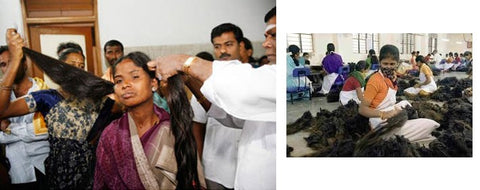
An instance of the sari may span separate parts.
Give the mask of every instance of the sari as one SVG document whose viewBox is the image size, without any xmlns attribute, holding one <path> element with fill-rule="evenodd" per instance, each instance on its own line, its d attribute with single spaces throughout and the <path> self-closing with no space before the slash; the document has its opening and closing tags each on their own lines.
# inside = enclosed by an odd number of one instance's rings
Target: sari
<svg viewBox="0 0 480 190">
<path fill-rule="evenodd" d="M 164 110 L 154 105 L 154 112 L 161 120 L 140 137 L 137 132 L 135 124 L 133 120 L 128 113 L 124 113 L 122 117 L 112 122 L 103 132 L 97 148 L 97 160 L 95 174 L 94 189 L 176 189 L 176 178 L 177 166 L 174 149 L 175 139 L 171 131 L 170 120 L 170 115 Z M 202 187 L 205 187 L 205 181 L 203 175 L 203 170 L 198 159 L 197 159 L 200 183 Z"/>
</svg>

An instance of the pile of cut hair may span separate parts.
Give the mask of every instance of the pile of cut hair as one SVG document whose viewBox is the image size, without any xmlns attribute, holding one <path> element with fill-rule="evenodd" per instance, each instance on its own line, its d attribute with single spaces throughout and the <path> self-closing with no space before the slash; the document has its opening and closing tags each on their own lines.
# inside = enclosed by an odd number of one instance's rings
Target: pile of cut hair
<svg viewBox="0 0 480 190">
<path fill-rule="evenodd" d="M 423 157 L 472 157 L 472 105 L 466 98 L 454 98 L 444 102 L 443 106 L 425 101 L 415 101 L 411 102 L 412 106 L 408 106 L 395 116 L 387 120 L 387 125 L 370 130 L 368 118 L 361 116 L 358 112 L 358 105 L 353 101 L 332 111 L 321 109 L 314 118 L 309 111 L 305 112 L 302 116 L 292 123 L 287 125 L 287 134 L 293 134 L 299 131 L 305 130 L 311 133 L 306 139 L 308 147 L 312 148 L 315 152 L 302 156 L 313 157 Z M 386 139 L 380 137 L 385 134 L 398 127 L 402 126 L 407 119 L 428 118 L 437 121 L 441 126 L 431 133 L 437 138 L 426 146 L 411 142 L 402 136 L 396 136 Z M 294 148 L 287 145 L 287 152 L 289 157 Z"/>
</svg>

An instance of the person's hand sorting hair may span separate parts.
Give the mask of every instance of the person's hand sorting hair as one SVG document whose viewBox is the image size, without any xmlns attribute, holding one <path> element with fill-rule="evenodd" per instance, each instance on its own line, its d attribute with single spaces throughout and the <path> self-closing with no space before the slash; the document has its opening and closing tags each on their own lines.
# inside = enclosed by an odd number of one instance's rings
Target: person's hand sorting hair
<svg viewBox="0 0 480 190">
<path fill-rule="evenodd" d="M 396 115 L 401 112 L 402 108 L 399 108 L 395 107 L 395 109 L 388 111 L 381 112 L 381 119 L 384 120 L 394 117 Z"/>
</svg>

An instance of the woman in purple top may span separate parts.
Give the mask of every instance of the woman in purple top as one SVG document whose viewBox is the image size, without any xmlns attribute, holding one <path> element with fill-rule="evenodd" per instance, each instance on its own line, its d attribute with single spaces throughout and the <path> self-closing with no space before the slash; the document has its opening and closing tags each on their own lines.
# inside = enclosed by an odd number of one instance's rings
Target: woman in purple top
<svg viewBox="0 0 480 190">
<path fill-rule="evenodd" d="M 327 46 L 327 53 L 323 60 L 322 59 L 323 68 L 327 75 L 324 78 L 322 86 L 320 93 L 324 94 L 328 94 L 332 86 L 337 79 L 339 74 L 338 73 L 339 68 L 343 67 L 343 62 L 342 57 L 338 54 L 333 51 L 335 51 L 335 47 L 333 43 L 329 43 Z"/>
</svg>

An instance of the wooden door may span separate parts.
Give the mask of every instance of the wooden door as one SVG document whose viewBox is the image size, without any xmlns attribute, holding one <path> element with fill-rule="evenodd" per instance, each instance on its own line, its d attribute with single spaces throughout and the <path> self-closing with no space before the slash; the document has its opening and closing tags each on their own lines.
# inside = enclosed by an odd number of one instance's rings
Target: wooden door
<svg viewBox="0 0 480 190">
<path fill-rule="evenodd" d="M 30 33 L 30 44 L 32 49 L 40 52 L 53 58 L 58 59 L 58 55 L 56 54 L 56 50 L 59 44 L 63 42 L 74 42 L 79 44 L 82 48 L 84 53 L 85 59 L 85 70 L 94 74 L 96 69 L 94 60 L 94 41 L 93 26 L 69 26 L 41 25 L 38 25 L 29 27 Z M 48 85 L 51 85 L 50 79 L 44 75 L 42 70 L 33 64 L 29 66 L 30 72 L 32 76 L 42 78 L 46 81 Z"/>
</svg>

